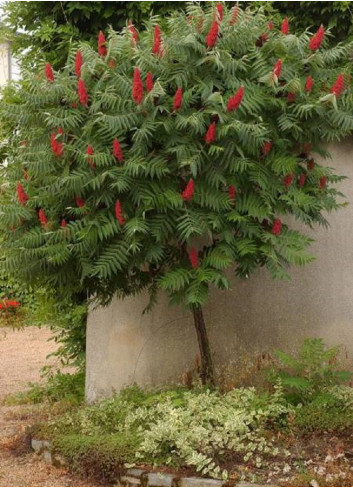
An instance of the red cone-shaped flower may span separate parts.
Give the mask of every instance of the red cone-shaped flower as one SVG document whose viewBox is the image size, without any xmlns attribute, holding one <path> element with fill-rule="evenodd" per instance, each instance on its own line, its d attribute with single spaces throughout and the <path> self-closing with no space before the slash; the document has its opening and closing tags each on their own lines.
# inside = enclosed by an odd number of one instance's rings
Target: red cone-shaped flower
<svg viewBox="0 0 353 489">
<path fill-rule="evenodd" d="M 196 269 L 197 267 L 198 269 L 199 262 L 198 258 L 198 254 L 195 248 L 193 246 L 189 251 L 189 258 L 192 268 Z"/>
<path fill-rule="evenodd" d="M 116 218 L 121 226 L 123 226 L 125 222 L 125 220 L 122 211 L 122 207 L 120 201 L 118 200 L 115 205 L 115 214 Z"/>
<path fill-rule="evenodd" d="M 296 97 L 296 94 L 292 92 L 289 92 L 287 95 L 287 101 L 290 102 L 294 102 Z"/>
<path fill-rule="evenodd" d="M 319 181 L 319 185 L 320 189 L 324 189 L 326 187 L 327 183 L 327 178 L 326 176 L 322 176 Z"/>
<path fill-rule="evenodd" d="M 147 73 L 146 80 L 146 88 L 149 93 L 153 88 L 154 86 L 153 76 L 151 72 L 150 71 Z"/>
<path fill-rule="evenodd" d="M 48 222 L 48 220 L 46 216 L 45 211 L 42 209 L 40 209 L 38 213 L 39 220 L 44 228 L 47 224 Z"/>
<path fill-rule="evenodd" d="M 229 99 L 228 102 L 227 107 L 227 111 L 231 111 L 234 110 L 234 111 L 238 108 L 242 101 L 244 94 L 244 87 L 242 86 L 240 86 L 238 90 L 234 95 L 234 96 Z"/>
<path fill-rule="evenodd" d="M 78 81 L 78 94 L 80 102 L 83 105 L 87 105 L 88 100 L 88 96 L 86 88 L 84 81 L 80 78 Z"/>
<path fill-rule="evenodd" d="M 179 87 L 176 92 L 174 97 L 173 104 L 173 108 L 175 111 L 179 109 L 181 107 L 183 99 L 183 93 L 182 88 Z"/>
<path fill-rule="evenodd" d="M 304 185 L 306 180 L 306 176 L 303 172 L 302 174 L 300 174 L 298 181 L 298 185 L 301 189 Z"/>
<path fill-rule="evenodd" d="M 281 32 L 285 35 L 288 35 L 289 33 L 289 21 L 287 17 L 283 20 L 281 28 Z"/>
<path fill-rule="evenodd" d="M 76 195 L 75 198 L 75 200 L 77 207 L 81 208 L 85 206 L 85 201 L 83 199 Z"/>
<path fill-rule="evenodd" d="M 106 39 L 102 31 L 100 31 L 98 35 L 98 54 L 101 56 L 106 56 L 107 52 L 106 43 Z"/>
<path fill-rule="evenodd" d="M 284 178 L 283 183 L 286 188 L 289 188 L 291 185 L 293 181 L 293 174 L 287 174 Z"/>
<path fill-rule="evenodd" d="M 133 82 L 133 88 L 132 93 L 133 99 L 137 104 L 141 104 L 143 97 L 143 86 L 141 78 L 140 70 L 137 68 L 134 69 Z"/>
<path fill-rule="evenodd" d="M 27 202 L 29 198 L 28 194 L 25 191 L 21 183 L 19 182 L 18 181 L 17 188 L 17 197 L 19 202 L 23 205 L 25 205 Z"/>
<path fill-rule="evenodd" d="M 79 49 L 76 53 L 75 60 L 75 72 L 77 77 L 80 78 L 81 76 L 81 70 L 83 62 L 82 52 Z"/>
<path fill-rule="evenodd" d="M 282 227 L 282 223 L 280 219 L 278 217 L 274 222 L 271 231 L 271 233 L 275 235 L 279 235 L 281 232 Z"/>
<path fill-rule="evenodd" d="M 212 122 L 209 127 L 207 131 L 205 136 L 205 140 L 207 144 L 211 144 L 216 138 L 216 122 Z"/>
<path fill-rule="evenodd" d="M 280 59 L 278 59 L 275 64 L 273 70 L 273 74 L 276 75 L 277 78 L 279 78 L 281 74 L 282 64 L 282 60 Z"/>
<path fill-rule="evenodd" d="M 138 33 L 135 27 L 130 23 L 129 28 L 130 31 L 132 35 L 132 41 L 134 45 L 136 45 L 138 41 Z"/>
<path fill-rule="evenodd" d="M 193 179 L 190 179 L 187 185 L 183 191 L 181 195 L 182 195 L 182 199 L 185 201 L 189 201 L 193 198 L 194 194 L 194 183 Z"/>
<path fill-rule="evenodd" d="M 159 26 L 157 24 L 154 29 L 154 38 L 152 50 L 153 54 L 158 55 L 156 54 L 160 54 L 161 50 L 161 31 Z"/>
<path fill-rule="evenodd" d="M 110 69 L 111 67 L 111 69 L 115 68 L 115 63 L 114 59 L 111 58 L 109 61 L 108 65 Z"/>
<path fill-rule="evenodd" d="M 218 23 L 217 21 L 213 21 L 213 22 L 209 31 L 206 38 L 206 43 L 208 47 L 212 47 L 216 44 L 218 37 L 219 28 Z"/>
<path fill-rule="evenodd" d="M 53 70 L 50 63 L 46 63 L 45 66 L 45 75 L 47 80 L 51 82 L 54 82 L 54 75 Z"/>
<path fill-rule="evenodd" d="M 216 6 L 217 13 L 219 21 L 222 21 L 223 19 L 224 13 L 224 9 L 222 4 L 220 3 L 219 2 Z"/>
<path fill-rule="evenodd" d="M 324 36 L 325 33 L 323 25 L 321 25 L 316 33 L 309 41 L 309 49 L 312 51 L 318 50 L 321 46 Z"/>
<path fill-rule="evenodd" d="M 60 227 L 65 228 L 67 227 L 67 221 L 64 219 L 62 219 L 60 225 Z"/>
<path fill-rule="evenodd" d="M 229 199 L 233 201 L 235 200 L 236 196 L 236 189 L 234 185 L 229 185 L 228 191 Z"/>
<path fill-rule="evenodd" d="M 309 75 L 306 79 L 305 87 L 305 91 L 307 92 L 311 92 L 312 89 L 314 84 L 314 79 L 310 76 Z"/>
<path fill-rule="evenodd" d="M 307 163 L 307 169 L 309 170 L 313 170 L 315 166 L 315 162 L 314 159 L 310 159 Z"/>
<path fill-rule="evenodd" d="M 265 141 L 263 145 L 262 152 L 263 156 L 264 156 L 268 155 L 272 148 L 272 142 L 268 141 Z"/>
<path fill-rule="evenodd" d="M 335 82 L 332 86 L 330 90 L 330 92 L 335 94 L 337 98 L 339 98 L 344 88 L 344 84 L 343 73 L 339 74 Z"/>
<path fill-rule="evenodd" d="M 124 161 L 124 157 L 121 148 L 120 143 L 118 139 L 114 139 L 113 142 L 113 153 L 114 157 L 119 161 L 117 162 L 122 162 Z"/>
<path fill-rule="evenodd" d="M 269 21 L 267 25 L 268 30 L 273 30 L 274 26 L 274 25 L 273 21 Z"/>
</svg>

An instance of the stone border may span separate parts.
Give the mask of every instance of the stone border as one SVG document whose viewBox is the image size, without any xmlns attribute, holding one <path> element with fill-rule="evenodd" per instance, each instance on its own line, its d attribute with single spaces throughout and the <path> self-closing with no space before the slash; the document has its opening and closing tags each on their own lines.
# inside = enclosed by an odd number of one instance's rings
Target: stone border
<svg viewBox="0 0 353 489">
<path fill-rule="evenodd" d="M 218 479 L 191 477 L 181 477 L 177 475 L 169 473 L 153 472 L 149 472 L 145 470 L 137 468 L 127 469 L 126 473 L 119 478 L 116 485 L 119 487 L 222 487 L 226 485 L 226 481 Z M 68 462 L 63 456 L 54 452 L 50 441 L 44 440 L 31 439 L 31 446 L 34 451 L 43 458 L 46 463 L 59 467 L 67 466 Z M 240 482 L 234 487 L 261 487 L 255 484 Z"/>
</svg>

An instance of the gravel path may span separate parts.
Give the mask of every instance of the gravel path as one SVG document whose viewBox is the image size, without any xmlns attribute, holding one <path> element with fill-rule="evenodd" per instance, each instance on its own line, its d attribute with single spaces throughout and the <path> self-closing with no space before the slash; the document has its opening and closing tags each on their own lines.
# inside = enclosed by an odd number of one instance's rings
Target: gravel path
<svg viewBox="0 0 353 489">
<path fill-rule="evenodd" d="M 73 487 L 77 486 L 84 487 L 93 486 L 90 482 L 79 478 L 69 473 L 67 469 L 60 469 L 46 464 L 34 453 L 21 453 L 14 450 L 16 437 L 20 436 L 28 425 L 33 423 L 40 415 L 41 405 L 25 407 L 19 406 L 10 407 L 0 405 L 0 487 Z M 40 369 L 47 364 L 55 365 L 56 359 L 46 359 L 47 355 L 55 350 L 56 346 L 54 342 L 49 340 L 51 333 L 48 328 L 27 327 L 21 330 L 13 330 L 6 328 L 0 328 L 0 399 L 9 394 L 26 389 L 28 382 L 40 382 Z"/>
</svg>

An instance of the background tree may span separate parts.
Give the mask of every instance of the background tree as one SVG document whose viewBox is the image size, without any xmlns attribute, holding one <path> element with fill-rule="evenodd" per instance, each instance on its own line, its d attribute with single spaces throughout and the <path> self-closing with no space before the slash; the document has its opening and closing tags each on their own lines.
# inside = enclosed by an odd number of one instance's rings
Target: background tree
<svg viewBox="0 0 353 489">
<path fill-rule="evenodd" d="M 138 32 L 135 26 L 128 26 L 120 33 L 110 30 L 109 41 L 99 32 L 97 52 L 85 43 L 71 51 L 65 69 L 56 73 L 49 63 L 42 64 L 37 75 L 27 73 L 19 91 L 20 103 L 1 102 L 1 117 L 16 128 L 9 143 L 8 164 L 2 170 L 7 184 L 1 196 L 1 230 L 7 270 L 28 282 L 36 281 L 69 293 L 94 295 L 99 303 L 106 304 L 117 293 L 122 297 L 148 288 L 153 305 L 158 289 L 166 290 L 173 302 L 180 302 L 192 310 L 201 354 L 201 376 L 204 383 L 214 384 L 212 360 L 202 309 L 211 286 L 229 288 L 229 272 L 246 277 L 258 267 L 266 266 L 274 278 L 285 278 L 289 265 L 304 265 L 313 259 L 306 249 L 312 240 L 285 224 L 288 215 L 309 226 L 328 223 L 322 213 L 338 208 L 336 184 L 340 179 L 331 169 L 315 161 L 315 154 L 326 155 L 323 143 L 345 137 L 353 128 L 350 65 L 345 65 L 352 52 L 352 43 L 328 48 L 324 29 L 295 36 L 286 18 L 281 24 L 274 24 L 263 14 L 211 5 L 204 9 L 191 3 L 186 14 L 178 11 L 168 19 L 166 29 L 161 31 L 158 17 L 150 19 L 145 30 Z"/>
<path fill-rule="evenodd" d="M 36 1 L 30 2 L 12 1 L 4 3 L 1 29 L 4 35 L 12 40 L 12 49 L 14 54 L 23 66 L 29 67 L 44 58 L 57 68 L 64 66 L 72 43 L 79 41 L 95 42 L 95 33 L 110 25 L 115 29 L 121 29 L 130 20 L 139 28 L 153 15 L 162 15 L 161 23 L 166 14 L 176 10 L 181 10 L 185 8 L 186 2 L 131 1 L 105 2 L 98 1 L 84 2 L 73 1 L 51 2 L 44 2 Z M 273 21 L 280 22 L 280 18 L 289 17 L 293 31 L 300 30 L 310 27 L 315 30 L 322 24 L 329 27 L 334 37 L 338 40 L 343 40 L 352 35 L 352 11 L 351 2 L 347 1 L 326 2 L 318 1 L 283 2 L 279 1 L 257 1 L 251 2 L 243 1 L 238 4 L 243 8 L 249 7 L 253 9 L 263 8 L 271 17 Z M 234 2 L 225 2 L 230 9 Z M 203 2 L 204 5 L 212 2 Z"/>
</svg>

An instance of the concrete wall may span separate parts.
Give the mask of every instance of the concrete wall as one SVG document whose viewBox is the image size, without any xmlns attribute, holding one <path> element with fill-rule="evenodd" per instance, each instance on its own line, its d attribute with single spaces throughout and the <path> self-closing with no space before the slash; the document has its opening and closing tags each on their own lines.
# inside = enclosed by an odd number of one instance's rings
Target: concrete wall
<svg viewBox="0 0 353 489">
<path fill-rule="evenodd" d="M 306 337 L 322 337 L 330 344 L 343 344 L 352 355 L 353 344 L 353 205 L 349 206 L 329 216 L 331 226 L 328 230 L 320 228 L 312 234 L 317 241 L 312 247 L 312 252 L 318 257 L 315 262 L 303 268 L 293 270 L 291 282 L 273 282 L 265 270 L 260 270 L 247 280 L 236 279 L 232 280 L 232 291 L 212 291 L 209 303 L 205 308 L 205 315 L 213 350 L 216 365 L 220 366 L 235 360 L 241 351 L 265 351 L 275 346 L 292 350 Z M 168 308 L 167 298 L 163 296 L 151 314 L 142 316 L 142 311 L 147 302 L 147 297 L 143 295 L 122 301 L 116 299 L 108 308 L 99 308 L 91 312 L 88 319 L 86 392 L 88 401 L 93 401 L 100 396 L 108 394 L 134 382 L 141 385 L 156 385 L 180 380 L 184 372 L 193 367 L 198 348 L 191 316 L 179 308 Z M 338 173 L 350 177 L 339 186 L 349 201 L 353 202 L 353 140 L 331 147 L 332 163 Z M 294 223 L 292 227 L 300 227 Z"/>
<path fill-rule="evenodd" d="M 4 86 L 8 81 L 13 80 L 18 80 L 20 75 L 18 66 L 15 59 L 12 56 L 11 51 L 11 47 L 9 41 L 5 41 L 0 43 L 0 87 Z"/>
</svg>

